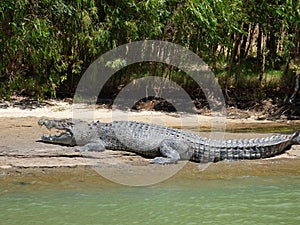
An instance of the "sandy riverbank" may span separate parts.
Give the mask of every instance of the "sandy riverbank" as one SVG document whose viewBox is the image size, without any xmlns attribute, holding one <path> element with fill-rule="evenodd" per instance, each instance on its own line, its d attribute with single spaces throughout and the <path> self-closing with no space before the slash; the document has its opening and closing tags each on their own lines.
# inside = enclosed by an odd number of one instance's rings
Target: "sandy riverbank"
<svg viewBox="0 0 300 225">
<path fill-rule="evenodd" d="M 42 117 L 53 118 L 68 118 L 72 117 L 72 106 L 64 102 L 51 106 L 29 110 L 14 108 L 0 109 L 0 175 L 3 176 L 37 173 L 57 173 L 64 168 L 64 170 L 77 168 L 73 171 L 84 171 L 91 166 L 99 165 L 103 168 L 113 168 L 105 172 L 112 173 L 116 167 L 121 171 L 129 171 L 132 166 L 136 168 L 148 169 L 149 160 L 131 153 L 116 151 L 107 151 L 99 153 L 94 153 L 87 157 L 74 151 L 74 148 L 64 146 L 45 144 L 38 141 L 45 130 L 41 128 L 37 125 L 37 121 Z M 291 149 L 280 155 L 270 159 L 236 162 L 222 162 L 204 166 L 199 164 L 190 162 L 182 166 L 183 168 L 176 176 L 194 177 L 211 178 L 218 178 L 235 176 L 268 175 L 300 175 L 300 146 L 294 144 Z M 176 127 L 186 127 L 199 129 L 201 135 L 210 136 L 211 132 L 201 132 L 201 129 L 207 129 L 211 127 L 211 117 L 204 116 L 168 114 L 157 112 L 134 112 L 132 113 L 119 111 L 113 113 L 107 109 L 97 109 L 94 114 L 96 119 L 100 119 L 107 122 L 113 119 L 127 119 L 139 121 L 151 122 Z M 280 121 L 259 121 L 252 118 L 246 119 L 229 119 L 226 123 L 227 128 L 245 128 L 279 126 L 295 126 L 300 124 L 296 121 L 292 122 Z M 268 133 L 226 133 L 224 138 L 243 138 L 262 137 L 272 135 Z M 161 171 L 162 166 L 156 165 L 152 165 L 151 170 L 156 171 Z M 165 166 L 163 170 L 167 170 Z"/>
</svg>

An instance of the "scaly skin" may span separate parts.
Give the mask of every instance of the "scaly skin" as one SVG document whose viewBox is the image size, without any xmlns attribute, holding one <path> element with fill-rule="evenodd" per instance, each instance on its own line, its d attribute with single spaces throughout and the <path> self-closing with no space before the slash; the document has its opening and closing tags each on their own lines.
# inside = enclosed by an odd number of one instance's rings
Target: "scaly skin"
<svg viewBox="0 0 300 225">
<path fill-rule="evenodd" d="M 53 128 L 65 131 L 61 134 L 56 136 L 42 136 L 42 141 L 49 143 L 73 146 L 78 145 L 75 151 L 104 151 L 105 149 L 120 150 L 133 152 L 143 156 L 153 158 L 151 163 L 162 164 L 176 163 L 179 159 L 189 159 L 196 162 L 216 162 L 222 160 L 233 160 L 256 159 L 270 157 L 281 153 L 292 145 L 299 143 L 300 139 L 298 131 L 291 135 L 278 135 L 265 138 L 230 140 L 215 140 L 204 138 L 182 130 L 156 125 L 139 122 L 127 121 L 114 121 L 110 123 L 102 123 L 100 122 L 88 123 L 80 121 L 74 123 L 69 120 L 41 120 L 37 123 L 41 126 L 45 126 L 49 129 Z"/>
</svg>

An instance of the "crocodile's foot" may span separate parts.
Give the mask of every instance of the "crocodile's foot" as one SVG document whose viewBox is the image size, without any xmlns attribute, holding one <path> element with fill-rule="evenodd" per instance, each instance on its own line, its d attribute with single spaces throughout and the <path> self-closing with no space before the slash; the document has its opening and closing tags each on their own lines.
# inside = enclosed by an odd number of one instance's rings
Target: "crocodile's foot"
<svg viewBox="0 0 300 225">
<path fill-rule="evenodd" d="M 178 160 L 170 159 L 172 158 L 158 157 L 153 158 L 155 159 L 150 160 L 150 163 L 153 164 L 158 164 L 162 165 L 171 164 L 176 164 Z"/>
<path fill-rule="evenodd" d="M 179 140 L 168 139 L 164 139 L 160 144 L 160 148 L 159 146 L 160 154 L 164 157 L 156 157 L 150 161 L 150 163 L 155 164 L 174 164 L 178 162 L 178 160 L 182 159 L 186 159 L 188 152 L 189 147 L 186 144 Z M 183 156 L 184 156 L 186 157 L 182 157 Z"/>
<path fill-rule="evenodd" d="M 78 152 L 88 152 L 92 151 L 96 152 L 100 152 L 105 150 L 105 145 L 101 140 L 97 140 L 79 147 L 76 147 L 75 151 Z"/>
</svg>

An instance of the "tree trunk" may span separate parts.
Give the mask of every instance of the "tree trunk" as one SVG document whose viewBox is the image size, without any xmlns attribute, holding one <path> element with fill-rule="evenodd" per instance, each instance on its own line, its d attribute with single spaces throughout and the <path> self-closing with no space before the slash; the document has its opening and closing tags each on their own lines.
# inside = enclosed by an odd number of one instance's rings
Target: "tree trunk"
<svg viewBox="0 0 300 225">
<path fill-rule="evenodd" d="M 247 37 L 247 36 L 243 34 L 241 40 L 240 54 L 240 58 L 243 59 L 246 57 L 246 53 L 245 55 L 246 51 Z M 248 32 L 249 28 L 249 24 L 243 24 L 243 30 L 245 31 L 247 30 Z"/>
<path fill-rule="evenodd" d="M 244 54 L 245 58 L 248 54 L 249 50 L 250 50 L 253 39 L 254 33 L 256 26 L 255 24 L 252 24 L 248 40 L 248 45 L 246 50 Z"/>
<path fill-rule="evenodd" d="M 228 90 L 230 83 L 230 82 L 232 75 L 232 68 L 236 57 L 238 52 L 238 48 L 240 43 L 241 38 L 240 34 L 236 34 L 234 37 L 233 47 L 229 64 L 228 69 L 226 80 L 225 92 L 227 97 L 229 97 L 228 94 Z"/>
<path fill-rule="evenodd" d="M 257 43 L 257 73 L 259 73 L 259 81 L 261 85 L 263 77 L 264 71 L 264 61 L 263 44 L 263 32 L 261 27 L 259 23 L 259 29 Z"/>
</svg>

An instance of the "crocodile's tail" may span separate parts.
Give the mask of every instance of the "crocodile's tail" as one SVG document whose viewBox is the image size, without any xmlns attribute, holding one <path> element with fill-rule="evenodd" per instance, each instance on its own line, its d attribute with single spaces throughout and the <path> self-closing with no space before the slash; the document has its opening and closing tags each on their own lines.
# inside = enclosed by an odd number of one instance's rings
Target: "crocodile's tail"
<svg viewBox="0 0 300 225">
<path fill-rule="evenodd" d="M 224 160 L 235 160 L 252 159 L 256 159 L 265 158 L 277 155 L 287 149 L 291 145 L 300 143 L 300 132 L 296 132 L 291 135 L 277 135 L 269 137 L 264 138 L 250 139 L 226 140 L 224 141 L 208 140 L 199 146 L 194 152 L 194 157 L 191 159 L 195 161 L 206 162 L 214 162 Z"/>
<path fill-rule="evenodd" d="M 292 136 L 292 140 L 294 143 L 295 144 L 300 144 L 300 131 L 295 131 L 297 132 L 294 132 Z"/>
</svg>

